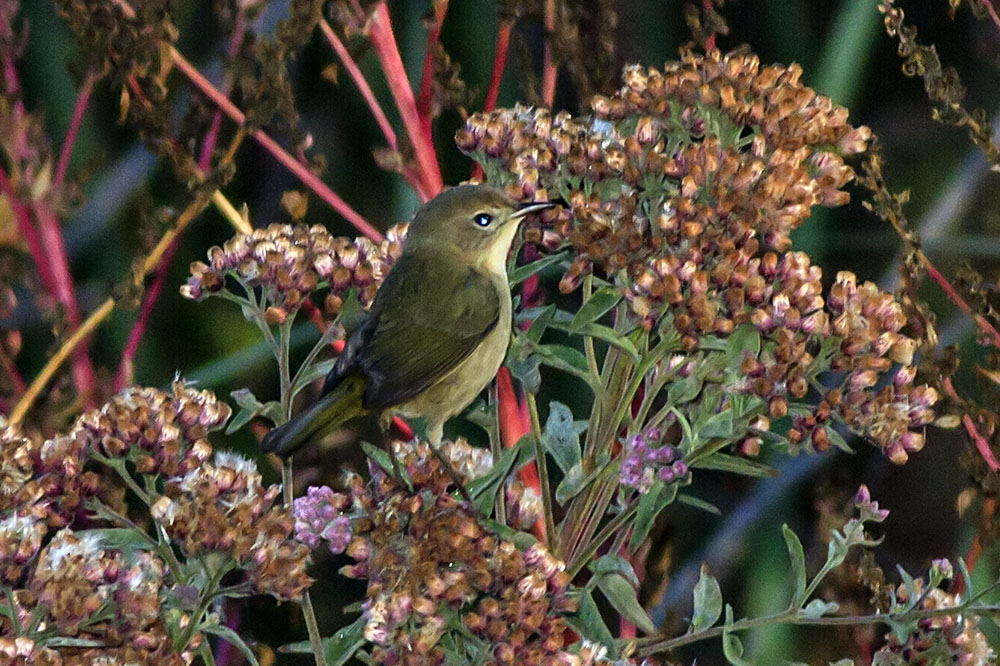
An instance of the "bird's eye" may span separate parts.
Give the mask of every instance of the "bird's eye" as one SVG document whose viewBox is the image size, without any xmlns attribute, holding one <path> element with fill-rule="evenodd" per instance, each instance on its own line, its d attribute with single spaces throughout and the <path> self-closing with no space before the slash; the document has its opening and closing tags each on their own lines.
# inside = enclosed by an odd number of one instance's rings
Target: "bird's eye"
<svg viewBox="0 0 1000 666">
<path fill-rule="evenodd" d="M 474 223 L 479 226 L 483 228 L 487 227 L 491 224 L 493 220 L 492 216 L 486 213 L 477 213 L 473 218 Z"/>
</svg>

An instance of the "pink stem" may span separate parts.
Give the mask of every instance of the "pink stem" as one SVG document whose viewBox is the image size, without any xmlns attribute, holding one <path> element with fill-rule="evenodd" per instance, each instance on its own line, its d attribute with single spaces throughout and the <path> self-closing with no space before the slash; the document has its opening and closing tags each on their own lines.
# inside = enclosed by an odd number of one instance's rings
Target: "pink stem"
<svg viewBox="0 0 1000 666">
<path fill-rule="evenodd" d="M 79 327 L 81 321 L 64 242 L 59 224 L 55 215 L 45 201 L 35 201 L 34 210 L 40 234 L 41 243 L 48 258 L 54 280 L 55 296 L 66 309 L 67 319 L 73 329 Z M 73 376 L 78 393 L 88 406 L 92 400 L 96 384 L 96 377 L 88 353 L 86 339 L 74 351 Z"/>
<path fill-rule="evenodd" d="M 83 120 L 97 76 L 96 72 L 92 69 L 87 72 L 77 96 L 69 126 L 61 148 L 53 183 L 53 189 L 58 191 L 63 185 L 79 129 Z"/>
<path fill-rule="evenodd" d="M 556 0 L 545 0 L 544 18 L 545 42 L 543 54 L 543 68 L 541 92 L 543 104 L 551 109 L 553 105 L 557 78 L 557 67 L 553 60 L 552 37 L 555 30 Z"/>
<path fill-rule="evenodd" d="M 980 454 L 986 462 L 992 472 L 996 472 L 1000 469 L 1000 465 L 993 454 L 988 443 L 979 432 L 972 419 L 968 414 L 964 414 L 962 419 L 967 432 L 974 443 Z"/>
<path fill-rule="evenodd" d="M 483 108 L 484 113 L 494 109 L 498 98 L 499 90 L 505 66 L 509 46 L 509 42 L 512 25 L 511 21 L 502 21 L 499 28 L 489 86 Z"/>
<path fill-rule="evenodd" d="M 716 49 L 716 35 L 713 31 L 706 40 L 704 47 L 706 51 L 710 51 Z M 706 12 L 714 11 L 712 0 L 702 0 L 702 5 Z"/>
<path fill-rule="evenodd" d="M 432 119 L 431 114 L 433 82 L 435 71 L 434 52 L 439 40 L 442 27 L 448 7 L 448 0 L 434 0 L 434 19 L 429 29 L 421 80 L 420 95 L 417 105 L 417 111 L 420 118 L 424 133 L 427 137 L 432 137 Z"/>
<path fill-rule="evenodd" d="M 165 251 L 156 269 L 156 275 L 152 283 L 146 292 L 139 312 L 122 353 L 119 369 L 114 386 L 116 392 L 134 381 L 134 359 L 156 303 L 162 291 L 169 272 L 169 267 L 179 245 L 180 236 L 178 236 Z"/>
<path fill-rule="evenodd" d="M 168 274 L 170 265 L 179 245 L 179 234 L 163 254 L 156 269 L 156 276 L 144 296 L 141 307 L 123 351 L 115 381 L 115 390 L 119 391 L 134 380 L 134 359 L 138 352 L 139 346 L 156 303 L 161 293 Z M 222 120 L 222 111 L 216 110 L 206 135 L 199 156 L 199 168 L 203 171 L 208 171 L 211 166 L 211 160 L 218 138 Z M 243 12 L 238 12 L 235 18 L 233 32 L 228 45 L 227 54 L 231 60 L 237 55 L 242 44 L 245 32 L 245 24 Z M 230 88 L 227 80 L 225 87 Z"/>
<path fill-rule="evenodd" d="M 212 122 L 203 142 L 198 162 L 199 168 L 203 171 L 208 171 L 211 165 L 211 158 L 221 129 L 222 113 L 219 109 L 213 115 Z M 245 18 L 242 11 L 238 11 L 234 19 L 233 32 L 231 36 L 227 50 L 227 57 L 231 60 L 236 58 L 243 43 L 245 32 Z M 230 83 L 227 78 L 223 93 L 228 96 L 230 88 Z"/>
<path fill-rule="evenodd" d="M 414 95 L 405 71 L 394 35 L 388 10 L 385 2 L 380 2 L 370 19 L 370 38 L 385 75 L 410 140 L 412 144 L 426 194 L 430 196 L 435 195 L 444 187 L 431 136 L 424 131 L 417 109 Z"/>
<path fill-rule="evenodd" d="M 43 287 L 51 294 L 55 294 L 55 281 L 48 263 L 45 252 L 37 232 L 31 220 L 29 211 L 17 197 L 12 185 L 5 171 L 0 166 L 0 189 L 9 202 L 17 222 L 20 233 L 27 243 L 40 277 Z"/>
<path fill-rule="evenodd" d="M 398 150 L 396 135 L 365 77 L 345 46 L 339 38 L 327 20 L 321 20 L 320 25 L 321 31 L 340 60 L 345 69 L 357 86 L 372 114 L 380 128 L 391 150 Z"/>
<path fill-rule="evenodd" d="M 383 238 L 382 234 L 373 227 L 304 165 L 297 160 L 261 129 L 251 131 L 251 137 L 297 177 L 322 200 L 333 208 L 360 231 L 373 240 L 380 242 Z M 214 86 L 175 49 L 171 49 L 171 54 L 174 65 L 229 118 L 241 126 L 246 122 L 245 114 L 241 111 L 220 91 Z"/>
</svg>

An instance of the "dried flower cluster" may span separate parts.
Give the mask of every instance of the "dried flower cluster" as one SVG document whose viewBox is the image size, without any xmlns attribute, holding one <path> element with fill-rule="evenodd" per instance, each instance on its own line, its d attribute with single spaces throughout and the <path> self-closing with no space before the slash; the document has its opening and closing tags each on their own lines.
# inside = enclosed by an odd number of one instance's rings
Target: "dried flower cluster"
<svg viewBox="0 0 1000 666">
<path fill-rule="evenodd" d="M 425 443 L 398 448 L 400 463 L 413 483 L 413 490 L 377 469 L 368 485 L 355 475 L 349 479 L 356 517 L 355 534 L 346 551 L 358 563 L 344 568 L 346 576 L 368 578 L 368 597 L 364 607 L 366 638 L 375 644 L 373 659 L 382 664 L 444 664 L 446 646 L 439 641 L 457 616 L 463 634 L 473 637 L 484 663 L 505 664 L 582 663 L 566 650 L 571 640 L 561 613 L 576 609 L 576 599 L 569 594 L 569 580 L 562 563 L 537 544 L 524 551 L 480 525 L 473 511 L 447 493 L 453 482 Z M 468 468 L 461 462 L 472 458 L 465 443 L 453 443 L 442 450 L 463 472 Z"/>
<path fill-rule="evenodd" d="M 280 486 L 264 487 L 255 463 L 230 452 L 217 452 L 212 461 L 207 461 L 183 475 L 168 479 L 163 495 L 152 504 L 151 513 L 187 557 L 200 557 L 211 551 L 223 551 L 229 554 L 240 568 L 247 570 L 252 588 L 256 593 L 269 594 L 281 600 L 297 599 L 311 582 L 305 571 L 308 559 L 308 548 L 292 539 L 294 520 L 288 510 L 274 504 L 281 491 Z"/>
<path fill-rule="evenodd" d="M 322 226 L 272 224 L 264 229 L 257 229 L 250 235 L 238 234 L 221 246 L 212 247 L 208 252 L 209 264 L 194 262 L 191 266 L 192 275 L 181 289 L 182 296 L 198 300 L 224 289 L 226 276 L 232 276 L 248 290 L 260 288 L 269 306 L 265 314 L 272 323 L 284 321 L 323 281 L 330 287 L 325 302 L 327 311 L 336 314 L 349 290 L 356 287 L 363 307 L 370 305 L 382 280 L 400 254 L 408 225 L 402 224 L 392 227 L 386 234 L 386 240 L 377 245 L 363 236 L 353 240 L 333 236 Z"/>
<path fill-rule="evenodd" d="M 690 262 L 696 270 L 710 269 L 732 254 L 755 256 L 760 242 L 780 251 L 789 248 L 789 233 L 802 223 L 814 205 L 841 206 L 849 196 L 840 189 L 854 176 L 842 157 L 864 151 L 871 132 L 847 124 L 847 111 L 800 83 L 800 67 L 761 66 L 757 56 L 713 51 L 704 56 L 688 52 L 661 71 L 632 65 L 625 70 L 625 85 L 612 97 L 595 96 L 591 103 L 594 117 L 576 119 L 563 112 L 553 117 L 547 110 L 518 107 L 473 115 L 457 136 L 459 148 L 499 171 L 510 193 L 520 199 L 558 192 L 572 205 L 572 219 L 564 213 L 559 226 L 581 256 L 562 284 L 570 290 L 591 261 L 610 274 L 624 267 L 634 279 L 652 267 L 652 261 L 670 255 L 680 267 Z"/>
<path fill-rule="evenodd" d="M 124 663 L 177 665 L 189 663 L 203 636 L 189 625 L 200 620 L 187 609 L 173 608 L 165 602 L 183 584 L 176 569 L 168 569 L 160 551 L 154 550 L 134 526 L 133 542 L 106 539 L 99 520 L 112 518 L 114 528 L 127 524 L 128 509 L 105 476 L 99 483 L 98 462 L 135 479 L 132 488 L 142 501 L 151 503 L 150 515 L 186 558 L 245 570 L 247 589 L 285 599 L 297 598 L 310 581 L 305 573 L 309 549 L 292 539 L 293 521 L 289 511 L 273 504 L 281 488 L 263 486 L 255 465 L 232 454 L 213 454 L 206 435 L 224 426 L 232 411 L 210 392 L 194 390 L 177 380 L 169 391 L 131 386 L 113 397 L 103 407 L 83 413 L 67 432 L 36 445 L 4 422 L 0 423 L 0 457 L 5 461 L 0 475 L 0 575 L 11 593 L 11 616 L 0 618 L 0 660 L 4 663 L 89 664 L 100 658 Z M 48 637 L 96 640 L 106 645 L 98 650 L 46 646 Z M 30 626 L 45 628 L 42 635 L 23 631 Z"/>
<path fill-rule="evenodd" d="M 916 342 L 900 332 L 907 321 L 898 302 L 869 283 L 858 286 L 853 275 L 841 273 L 827 300 L 823 300 L 822 273 L 803 252 L 790 252 L 790 234 L 809 216 L 813 206 L 840 206 L 849 200 L 843 188 L 855 175 L 843 158 L 865 151 L 872 132 L 847 123 L 847 111 L 800 83 L 800 67 L 762 66 L 753 54 L 711 52 L 703 56 L 689 52 L 660 70 L 632 66 L 625 69 L 625 85 L 613 96 L 592 99 L 593 116 L 584 119 L 521 106 L 472 116 L 456 139 L 460 148 L 484 163 L 487 174 L 503 183 L 515 198 L 543 197 L 558 193 L 571 205 L 555 220 L 556 228 L 573 246 L 578 256 L 561 283 L 570 291 L 594 265 L 618 280 L 638 324 L 650 331 L 663 323 L 680 334 L 682 349 L 694 352 L 703 336 L 729 336 L 741 325 L 753 325 L 762 337 L 760 354 L 747 353 L 738 390 L 761 397 L 768 407 L 741 444 L 743 452 L 755 453 L 772 421 L 788 415 L 790 402 L 801 401 L 812 390 L 823 398 L 809 415 L 795 411 L 786 441 L 822 451 L 831 445 L 831 413 L 882 448 L 890 459 L 900 463 L 923 445 L 923 435 L 916 430 L 931 421 L 934 389 L 913 386 L 912 357 Z M 881 377 L 900 366 L 892 386 L 874 390 Z M 644 465 L 623 466 L 624 480 Z M 529 236 L 548 246 L 543 232 Z M 834 337 L 841 343 L 831 351 L 828 341 Z"/>
<path fill-rule="evenodd" d="M 946 663 L 961 666 L 986 666 L 996 663 L 996 655 L 982 631 L 978 628 L 979 619 L 972 615 L 940 615 L 919 620 L 915 631 L 905 637 L 901 642 L 894 631 L 886 635 L 886 645 L 880 649 L 875 663 L 891 663 L 902 666 L 911 664 Z M 923 590 L 924 581 L 918 578 L 914 582 L 916 591 L 920 598 L 917 608 L 925 610 L 956 607 L 962 603 L 961 595 L 950 594 L 939 588 Z M 910 593 L 905 585 L 900 585 L 896 592 L 897 603 L 903 608 L 910 599 Z M 884 662 L 878 660 L 882 657 L 890 657 Z"/>
</svg>

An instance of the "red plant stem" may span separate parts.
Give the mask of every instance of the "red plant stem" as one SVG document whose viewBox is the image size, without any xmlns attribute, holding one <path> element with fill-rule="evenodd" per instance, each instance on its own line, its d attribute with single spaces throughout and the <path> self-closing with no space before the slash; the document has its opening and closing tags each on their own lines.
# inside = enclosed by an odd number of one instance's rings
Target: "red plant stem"
<svg viewBox="0 0 1000 666">
<path fill-rule="evenodd" d="M 429 28 L 422 73 L 419 99 L 417 103 L 417 111 L 425 136 L 432 137 L 432 93 L 435 70 L 435 50 L 440 38 L 440 34 L 448 7 L 448 0 L 434 0 L 433 4 L 434 12 L 434 18 Z"/>
<path fill-rule="evenodd" d="M 990 448 L 988 443 L 978 430 L 969 414 L 964 414 L 962 420 L 967 432 L 974 443 L 977 449 L 989 467 L 992 472 L 997 472 L 1000 468 L 1000 463 L 998 463 Z"/>
<path fill-rule="evenodd" d="M 510 20 L 501 21 L 498 32 L 493 63 L 489 85 L 483 107 L 484 112 L 492 111 L 495 107 L 497 100 L 506 62 L 512 25 Z"/>
<path fill-rule="evenodd" d="M 17 197 L 9 178 L 4 170 L 0 166 L 0 190 L 7 199 L 13 211 L 21 235 L 27 243 L 39 274 L 42 285 L 50 294 L 55 294 L 55 280 L 52 274 L 43 248 L 36 229 L 31 221 L 30 212 Z"/>
<path fill-rule="evenodd" d="M 514 447 L 520 439 L 531 431 L 530 418 L 526 403 L 519 400 L 515 393 L 510 372 L 506 367 L 501 367 L 496 376 L 498 405 L 498 423 L 502 445 L 506 448 Z M 540 482 L 536 465 L 532 462 L 519 469 L 518 475 L 524 485 L 540 493 Z M 542 542 L 546 542 L 546 530 L 543 517 L 538 517 L 532 528 L 534 535 Z"/>
<path fill-rule="evenodd" d="M 394 151 L 398 150 L 396 135 L 389 122 L 385 113 L 360 69 L 328 21 L 323 18 L 320 22 L 321 32 L 327 40 L 344 67 L 357 86 L 368 107 L 381 130 L 388 145 Z"/>
<path fill-rule="evenodd" d="M 217 142 L 223 117 L 221 110 L 217 109 L 213 116 L 212 122 L 203 142 L 198 162 L 199 168 L 203 171 L 208 171 L 211 165 L 211 157 Z M 236 58 L 242 46 L 245 35 L 245 14 L 238 10 L 234 18 L 233 31 L 227 49 L 227 57 L 231 60 Z M 223 91 L 228 97 L 231 86 L 230 80 L 226 76 Z"/>
<path fill-rule="evenodd" d="M 545 41 L 543 55 L 543 67 L 541 89 L 541 93 L 543 104 L 551 109 L 553 105 L 557 78 L 557 66 L 554 61 L 552 42 L 556 20 L 556 0 L 545 0 L 543 24 L 545 35 Z"/>
<path fill-rule="evenodd" d="M 996 472 L 1000 467 L 988 443 L 979 432 L 974 423 L 970 415 L 964 414 L 962 420 L 968 434 L 973 441 L 978 451 L 992 471 Z M 954 387 L 951 378 L 945 378 L 942 385 L 949 397 L 954 401 L 960 403 L 961 399 Z"/>
<path fill-rule="evenodd" d="M 443 181 L 430 134 L 424 131 L 417 109 L 414 95 L 405 71 L 391 25 L 391 21 L 386 3 L 381 1 L 372 14 L 369 22 L 370 30 L 370 39 L 380 63 L 410 140 L 413 145 L 415 155 L 424 189 L 428 196 L 435 196 L 443 188 Z"/>
<path fill-rule="evenodd" d="M 297 160 L 261 129 L 255 129 L 250 132 L 250 136 L 279 162 L 299 178 L 312 191 L 359 230 L 373 240 L 379 242 L 384 239 L 382 235 L 304 165 Z M 245 125 L 246 117 L 225 95 L 214 86 L 188 61 L 172 46 L 170 52 L 174 65 L 229 118 L 241 126 Z"/>
<path fill-rule="evenodd" d="M 58 191 L 63 185 L 79 129 L 84 117 L 94 85 L 98 77 L 95 71 L 92 69 L 87 72 L 77 96 L 69 126 L 62 144 L 53 183 L 53 189 Z"/>
<path fill-rule="evenodd" d="M 55 296 L 65 308 L 67 319 L 73 331 L 80 326 L 81 319 L 71 275 L 63 237 L 56 217 L 45 201 L 37 201 L 34 206 L 35 216 L 38 226 L 41 243 L 48 258 L 54 280 Z M 96 385 L 96 376 L 88 354 L 86 339 L 74 350 L 73 375 L 78 394 L 87 406 L 91 403 Z"/>
<path fill-rule="evenodd" d="M 997 12 L 993 4 L 993 0 L 983 0 L 982 4 L 986 9 L 991 19 L 997 27 L 1000 30 L 1000 17 Z"/>
<path fill-rule="evenodd" d="M 161 293 L 168 274 L 170 265 L 179 245 L 180 239 L 179 234 L 164 253 L 156 269 L 156 276 L 144 296 L 139 312 L 122 353 L 114 386 L 117 392 L 134 381 L 134 359 L 156 303 Z M 198 166 L 204 172 L 210 169 L 212 155 L 216 146 L 222 121 L 222 112 L 218 109 L 214 115 L 210 127 L 205 136 L 199 156 Z M 243 12 L 238 12 L 234 20 L 234 26 L 227 50 L 227 54 L 231 59 L 237 55 L 242 44 L 245 32 L 245 24 Z M 230 87 L 227 80 L 226 88 Z"/>
<path fill-rule="evenodd" d="M 713 31 L 706 40 L 704 45 L 705 51 L 710 51 L 716 49 L 716 35 Z M 706 12 L 706 13 L 715 11 L 712 0 L 702 0 L 702 5 Z"/>
<path fill-rule="evenodd" d="M 345 69 L 357 86 L 391 150 L 398 152 L 398 143 L 396 135 L 385 113 L 360 69 L 341 40 L 326 19 L 320 21 L 321 31 L 340 60 Z M 418 173 L 411 168 L 405 167 L 401 171 L 405 180 L 416 192 L 422 201 L 426 202 L 429 198 Z"/>
<path fill-rule="evenodd" d="M 922 251 L 917 254 L 929 276 L 938 284 L 952 302 L 972 318 L 979 329 L 992 338 L 992 345 L 1000 350 L 1000 333 L 984 317 L 975 313 L 969 305 L 931 262 Z"/>
<path fill-rule="evenodd" d="M 156 275 L 152 283 L 146 292 L 139 312 L 122 353 L 118 373 L 115 380 L 114 387 L 116 392 L 133 382 L 134 376 L 134 359 L 138 351 L 140 343 L 156 303 L 162 291 L 169 272 L 169 266 L 176 252 L 179 245 L 180 236 L 178 235 L 164 253 L 156 270 Z"/>
</svg>

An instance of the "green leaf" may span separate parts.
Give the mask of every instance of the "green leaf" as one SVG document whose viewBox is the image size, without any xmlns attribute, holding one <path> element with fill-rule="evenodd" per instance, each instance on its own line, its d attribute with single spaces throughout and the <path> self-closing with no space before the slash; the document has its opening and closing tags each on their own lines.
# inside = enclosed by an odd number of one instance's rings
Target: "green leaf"
<svg viewBox="0 0 1000 666">
<path fill-rule="evenodd" d="M 621 556 L 612 554 L 607 554 L 589 563 L 588 567 L 595 575 L 599 576 L 613 574 L 617 574 L 626 578 L 633 586 L 638 587 L 640 582 L 630 562 Z"/>
<path fill-rule="evenodd" d="M 577 312 L 570 326 L 572 331 L 577 331 L 582 325 L 595 322 L 612 309 L 623 299 L 622 290 L 614 286 L 607 286 L 596 290 Z"/>
<path fill-rule="evenodd" d="M 302 387 L 307 386 L 314 381 L 326 376 L 331 371 L 337 360 L 336 358 L 321 361 L 323 362 L 314 363 L 306 370 L 302 374 L 298 380 L 298 385 Z"/>
<path fill-rule="evenodd" d="M 574 613 L 565 616 L 567 622 L 580 636 L 610 648 L 615 645 L 615 640 L 607 626 L 593 597 L 589 590 L 580 590 L 580 601 L 578 610 Z"/>
<path fill-rule="evenodd" d="M 807 580 L 804 551 L 801 543 L 794 531 L 789 528 L 787 524 L 782 524 L 782 530 L 790 561 L 792 573 L 794 577 L 794 591 L 789 608 L 799 607 L 805 600 Z"/>
<path fill-rule="evenodd" d="M 608 464 L 608 460 L 603 462 L 598 463 L 590 473 L 584 477 L 583 472 L 582 462 L 577 462 L 565 475 L 557 487 L 555 493 L 555 498 L 560 504 L 564 504 L 584 490 L 595 479 L 604 471 Z"/>
<path fill-rule="evenodd" d="M 394 473 L 393 465 L 388 453 L 383 449 L 375 446 L 368 442 L 362 441 L 360 443 L 366 456 L 375 462 L 385 471 L 391 474 Z"/>
<path fill-rule="evenodd" d="M 667 404 L 674 406 L 689 402 L 696 398 L 700 392 L 702 387 L 702 378 L 692 374 L 671 384 L 667 392 Z"/>
<path fill-rule="evenodd" d="M 602 592 L 614 608 L 629 621 L 644 632 L 651 635 L 656 634 L 656 628 L 643 608 L 638 601 L 636 591 L 630 582 L 620 574 L 613 573 L 600 577 L 597 583 Z"/>
<path fill-rule="evenodd" d="M 660 480 L 656 480 L 650 489 L 645 495 L 641 496 L 633 524 L 633 529 L 628 548 L 629 554 L 633 554 L 644 542 L 659 513 L 676 498 L 678 490 L 678 484 L 666 484 Z"/>
<path fill-rule="evenodd" d="M 727 604 L 725 610 L 726 618 L 722 640 L 724 656 L 732 666 L 754 666 L 742 658 L 744 650 L 740 639 L 732 632 L 733 622 L 733 613 L 731 605 Z"/>
<path fill-rule="evenodd" d="M 725 439 L 731 438 L 733 434 L 733 413 L 731 409 L 727 409 L 719 413 L 713 414 L 703 421 L 694 425 L 701 438 L 706 439 L 720 438 Z"/>
<path fill-rule="evenodd" d="M 761 347 L 761 339 L 759 331 L 751 324 L 739 324 L 728 338 L 728 342 L 726 346 L 726 367 L 738 370 L 744 358 L 748 352 L 755 358 L 759 354 Z"/>
<path fill-rule="evenodd" d="M 588 365 L 586 358 L 582 352 L 575 348 L 556 344 L 550 344 L 546 345 L 538 345 L 535 350 L 542 358 L 543 362 L 553 367 L 560 369 L 585 373 L 589 372 Z"/>
<path fill-rule="evenodd" d="M 516 268 L 509 273 L 509 282 L 512 287 L 519 284 L 533 275 L 538 273 L 548 267 L 557 264 L 568 257 L 568 252 L 562 252 L 545 256 L 537 260 Z"/>
<path fill-rule="evenodd" d="M 831 444 L 842 451 L 853 454 L 854 450 L 849 445 L 841 434 L 832 424 L 828 424 L 825 428 L 826 433 Z"/>
<path fill-rule="evenodd" d="M 152 550 L 154 547 L 147 536 L 134 529 L 128 528 L 104 528 L 85 530 L 89 534 L 96 535 L 102 548 L 126 551 L 137 550 Z"/>
<path fill-rule="evenodd" d="M 256 656 L 250 647 L 239 634 L 229 627 L 224 625 L 217 624 L 213 625 L 202 625 L 201 630 L 205 633 L 217 635 L 225 641 L 239 649 L 251 666 L 259 666 Z"/>
<path fill-rule="evenodd" d="M 690 631 L 695 632 L 709 628 L 717 622 L 722 612 L 722 598 L 721 589 L 718 582 L 713 576 L 709 575 L 707 566 L 703 564 L 700 573 L 700 577 L 693 590 L 693 608 Z"/>
<path fill-rule="evenodd" d="M 721 516 L 722 514 L 721 510 L 713 504 L 705 500 L 681 492 L 677 497 L 677 501 L 681 503 L 717 516 Z"/>
<path fill-rule="evenodd" d="M 555 315 L 556 309 L 556 305 L 552 304 L 543 309 L 531 324 L 526 333 L 526 337 L 533 343 L 539 343 L 544 332 Z"/>
<path fill-rule="evenodd" d="M 466 486 L 467 491 L 477 504 L 481 513 L 487 515 L 492 507 L 494 500 L 501 486 L 507 478 L 512 468 L 518 468 L 528 462 L 534 453 L 530 434 L 526 434 L 512 447 L 503 449 L 499 458 L 489 472 L 483 476 L 470 481 Z"/>
<path fill-rule="evenodd" d="M 74 637 L 58 636 L 54 636 L 43 640 L 45 647 L 52 648 L 79 648 L 108 647 L 108 642 L 104 640 L 87 639 Z"/>
<path fill-rule="evenodd" d="M 225 430 L 225 434 L 229 435 L 237 431 L 248 423 L 260 413 L 263 405 L 248 388 L 244 388 L 232 392 L 230 394 L 240 409 L 235 416 L 230 422 Z"/>
<path fill-rule="evenodd" d="M 549 402 L 549 413 L 543 430 L 541 439 L 544 448 L 553 458 L 564 474 L 581 461 L 581 452 L 579 436 L 587 427 L 587 421 L 574 421 L 572 413 L 566 405 L 557 401 Z"/>
<path fill-rule="evenodd" d="M 567 326 L 565 330 L 579 335 L 588 336 L 601 340 L 619 348 L 627 353 L 633 360 L 637 362 L 641 360 L 638 350 L 633 342 L 625 335 L 607 326 L 595 323 L 585 323 L 571 330 Z M 562 329 L 562 325 L 552 324 L 553 328 L 558 328 Z"/>
<path fill-rule="evenodd" d="M 328 666 L 343 666 L 365 642 L 363 631 L 366 623 L 364 617 L 360 615 L 354 623 L 337 631 L 334 635 L 323 640 L 325 658 Z"/>
<path fill-rule="evenodd" d="M 825 615 L 835 613 L 839 610 L 839 605 L 835 602 L 826 602 L 820 599 L 813 599 L 807 606 L 800 611 L 798 615 L 803 618 L 813 620 L 817 619 Z"/>
<path fill-rule="evenodd" d="M 527 391 L 536 395 L 540 387 L 541 379 L 539 368 L 542 360 L 538 355 L 532 354 L 527 354 L 523 356 L 518 356 L 513 354 L 509 354 L 505 364 L 513 376 L 523 387 Z"/>
<path fill-rule="evenodd" d="M 760 462 L 723 453 L 718 452 L 693 464 L 692 467 L 704 469 L 709 469 L 757 477 L 775 477 L 780 474 L 777 470 Z"/>
</svg>

